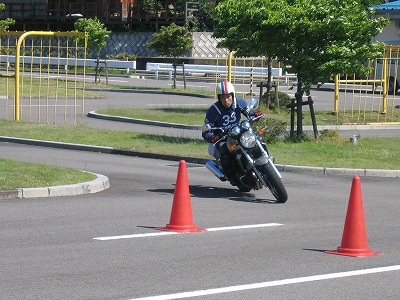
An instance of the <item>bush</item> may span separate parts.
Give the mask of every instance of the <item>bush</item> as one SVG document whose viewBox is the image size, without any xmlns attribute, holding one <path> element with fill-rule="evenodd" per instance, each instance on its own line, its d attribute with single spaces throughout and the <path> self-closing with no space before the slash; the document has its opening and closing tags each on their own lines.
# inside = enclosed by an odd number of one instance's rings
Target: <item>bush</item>
<svg viewBox="0 0 400 300">
<path fill-rule="evenodd" d="M 280 120 L 273 119 L 269 118 L 264 118 L 266 119 L 262 119 L 255 124 L 253 128 L 257 131 L 263 130 L 262 136 L 268 144 L 269 143 L 273 143 L 285 139 L 288 133 L 288 125 L 287 123 Z"/>
<path fill-rule="evenodd" d="M 287 94 L 283 92 L 278 91 L 279 107 L 281 109 L 287 109 L 286 106 L 286 105 L 290 104 L 291 100 L 290 96 Z M 268 108 L 271 109 L 275 109 L 279 108 L 277 106 L 276 92 L 274 91 L 270 91 L 269 94 L 269 103 Z M 266 102 L 266 101 L 268 93 L 265 93 L 262 98 L 264 102 L 265 104 Z"/>
<path fill-rule="evenodd" d="M 343 137 L 339 136 L 339 134 L 337 130 L 333 130 L 325 129 L 326 130 L 321 130 L 320 133 L 319 139 L 322 141 L 328 141 L 341 144 L 345 144 L 346 143 L 346 139 Z"/>
<path fill-rule="evenodd" d="M 134 54 L 128 54 L 124 52 L 120 53 L 114 56 L 110 57 L 110 56 L 106 58 L 111 59 L 122 60 L 135 61 L 137 58 L 138 57 Z"/>
</svg>

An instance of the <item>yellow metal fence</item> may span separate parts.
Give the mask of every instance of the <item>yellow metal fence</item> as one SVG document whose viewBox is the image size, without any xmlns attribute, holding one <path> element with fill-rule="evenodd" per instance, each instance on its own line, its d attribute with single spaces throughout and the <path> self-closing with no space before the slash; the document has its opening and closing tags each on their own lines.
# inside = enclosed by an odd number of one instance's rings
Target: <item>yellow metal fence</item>
<svg viewBox="0 0 400 300">
<path fill-rule="evenodd" d="M 84 115 L 85 91 L 85 67 L 87 34 L 75 32 L 34 32 L 9 32 L 0 34 L 0 118 L 52 124 L 77 124 L 77 115 Z M 337 122 L 343 124 L 368 124 L 372 123 L 395 124 L 400 124 L 400 98 L 396 94 L 400 87 L 400 74 L 398 66 L 400 51 L 400 46 L 387 46 L 381 59 L 369 62 L 374 71 L 365 79 L 355 76 L 337 76 L 335 81 L 334 102 L 334 111 L 338 117 Z M 215 81 L 227 79 L 236 84 L 240 83 L 242 88 L 237 90 L 240 96 L 245 97 L 259 96 L 259 83 L 267 81 L 267 60 L 263 58 L 237 58 L 231 55 L 220 64 L 227 66 L 230 72 L 216 72 Z M 273 60 L 272 65 L 273 80 L 277 83 L 276 90 L 285 84 L 290 85 L 290 80 L 293 76 L 285 72 L 285 67 Z M 77 37 L 82 37 L 85 41 L 84 45 L 78 44 Z"/>
<path fill-rule="evenodd" d="M 222 64 L 221 68 L 216 70 L 215 82 L 225 79 L 233 83 L 235 86 L 236 93 L 242 98 L 261 97 L 261 91 L 266 92 L 266 88 L 268 77 L 268 59 L 264 57 L 250 57 L 246 58 L 242 57 L 236 57 L 232 51 L 226 59 L 216 59 L 216 65 Z M 298 79 L 294 74 L 289 74 L 286 70 L 285 66 L 276 60 L 272 60 L 270 68 L 271 72 L 271 79 L 274 85 L 274 89 L 279 90 L 281 86 L 286 90 L 292 87 L 293 83 Z"/>
<path fill-rule="evenodd" d="M 360 78 L 356 75 L 346 76 L 336 76 L 335 81 L 334 110 L 337 116 L 337 122 L 340 124 L 400 124 L 400 97 L 396 95 L 400 87 L 400 71 L 398 67 L 400 48 L 399 46 L 386 46 L 383 57 L 377 60 L 367 62 L 373 70 L 368 78 Z"/>
<path fill-rule="evenodd" d="M 335 79 L 335 86 L 332 94 L 334 95 L 333 110 L 337 117 L 337 124 L 400 124 L 400 71 L 399 67 L 400 51 L 400 46 L 386 46 L 383 57 L 379 59 L 367 62 L 372 71 L 366 79 L 356 75 L 338 75 Z M 232 54 L 227 58 L 226 65 L 230 71 L 224 79 L 227 79 L 241 87 L 235 91 L 243 98 L 249 97 L 249 95 L 259 97 L 259 87 L 263 82 L 265 85 L 268 76 L 267 67 L 267 59 L 263 58 L 237 58 Z M 293 90 L 293 84 L 297 79 L 295 74 L 288 74 L 284 65 L 274 60 L 272 64 L 273 81 L 277 90 L 288 92 Z M 329 94 L 329 89 L 325 91 Z"/>
<path fill-rule="evenodd" d="M 87 34 L 78 32 L 53 32 L 31 31 L 29 32 L 6 32 L 0 34 L 0 108 L 1 118 L 17 121 L 21 120 L 25 121 L 52 124 L 67 124 L 76 125 L 78 114 L 84 114 L 85 69 Z M 77 41 L 80 36 L 84 42 L 82 45 Z"/>
</svg>

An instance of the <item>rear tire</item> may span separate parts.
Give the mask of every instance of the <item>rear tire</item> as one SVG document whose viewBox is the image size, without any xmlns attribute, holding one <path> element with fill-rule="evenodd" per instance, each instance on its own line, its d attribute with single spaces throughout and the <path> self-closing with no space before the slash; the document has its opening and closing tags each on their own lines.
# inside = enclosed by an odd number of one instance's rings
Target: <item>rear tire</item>
<svg viewBox="0 0 400 300">
<path fill-rule="evenodd" d="M 268 187 L 276 199 L 278 203 L 284 203 L 287 201 L 288 197 L 287 192 L 280 177 L 279 177 L 271 163 L 267 163 L 259 167 L 259 169 L 268 185 L 270 185 Z"/>
</svg>

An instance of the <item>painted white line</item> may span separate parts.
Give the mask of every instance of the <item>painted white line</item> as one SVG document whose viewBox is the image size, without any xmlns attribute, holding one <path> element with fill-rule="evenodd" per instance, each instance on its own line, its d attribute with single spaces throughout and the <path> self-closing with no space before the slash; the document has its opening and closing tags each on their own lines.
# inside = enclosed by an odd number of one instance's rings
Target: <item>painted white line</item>
<svg viewBox="0 0 400 300">
<path fill-rule="evenodd" d="M 179 299 L 209 295 L 233 292 L 256 289 L 285 285 L 301 283 L 324 280 L 355 276 L 386 272 L 395 271 L 400 271 L 400 265 L 395 265 L 393 266 L 382 267 L 374 268 L 343 272 L 334 273 L 310 276 L 287 279 L 265 282 L 233 286 L 218 288 L 171 294 L 162 295 L 139 298 L 133 298 L 130 300 L 156 300 Z"/>
<path fill-rule="evenodd" d="M 219 231 L 228 230 L 247 229 L 264 227 L 279 226 L 284 224 L 276 223 L 267 223 L 265 224 L 261 224 L 247 225 L 233 226 L 227 227 L 209 228 L 205 230 L 210 231 Z"/>
<path fill-rule="evenodd" d="M 110 79 L 107 80 L 110 82 L 117 82 L 128 83 L 128 81 L 126 80 Z"/>
<path fill-rule="evenodd" d="M 159 232 L 142 234 L 124 235 L 118 236 L 100 237 L 92 238 L 95 240 L 100 240 L 105 241 L 110 240 L 127 239 L 132 238 L 149 237 L 165 235 L 180 234 L 176 232 L 163 231 Z M 243 229 L 247 229 L 264 227 L 279 226 L 284 224 L 276 223 L 268 223 L 264 224 L 244 225 L 236 226 L 212 228 L 205 229 L 210 232 L 215 231 L 234 230 Z"/>
<path fill-rule="evenodd" d="M 116 236 L 102 237 L 92 238 L 95 240 L 103 240 L 101 241 L 111 240 L 126 239 L 144 237 L 150 237 L 155 236 L 168 235 L 179 234 L 176 232 L 172 232 L 162 231 L 160 232 L 151 233 L 141 234 L 126 235 Z"/>
<path fill-rule="evenodd" d="M 201 88 L 208 88 L 211 86 L 207 85 L 209 86 L 203 85 L 195 85 L 187 84 L 186 87 L 190 87 Z M 176 84 L 176 87 L 184 87 L 184 85 L 182 84 Z M 173 86 L 173 84 L 168 84 L 169 86 Z"/>
</svg>

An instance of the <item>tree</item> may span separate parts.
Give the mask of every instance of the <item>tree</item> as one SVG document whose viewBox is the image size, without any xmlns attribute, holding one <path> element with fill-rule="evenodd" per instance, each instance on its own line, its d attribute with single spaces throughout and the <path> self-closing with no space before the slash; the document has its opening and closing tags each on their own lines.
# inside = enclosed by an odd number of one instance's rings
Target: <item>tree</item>
<svg viewBox="0 0 400 300">
<path fill-rule="evenodd" d="M 95 78 L 97 79 L 99 75 L 99 66 L 100 52 L 106 45 L 106 41 L 111 31 L 108 31 L 104 24 L 96 17 L 94 18 L 88 18 L 90 19 L 82 18 L 78 19 L 74 24 L 75 31 L 80 32 L 87 32 L 88 36 L 87 43 L 87 48 L 90 49 L 97 50 L 97 64 Z M 82 45 L 84 42 L 84 37 L 78 37 L 77 40 L 78 44 Z"/>
<path fill-rule="evenodd" d="M 153 33 L 153 40 L 147 44 L 147 47 L 155 49 L 159 55 L 169 57 L 173 59 L 174 65 L 174 81 L 173 88 L 176 88 L 176 66 L 178 61 L 178 57 L 183 55 L 189 50 L 193 48 L 193 43 L 192 36 L 189 30 L 185 27 L 181 27 L 173 23 L 167 27 L 163 26 L 160 29 L 159 33 Z"/>
<path fill-rule="evenodd" d="M 371 71 L 365 64 L 369 59 L 375 59 L 382 54 L 384 47 L 382 43 L 372 41 L 372 37 L 380 33 L 387 24 L 387 20 L 383 18 L 371 18 L 373 13 L 366 8 L 367 3 L 362 3 L 358 0 L 346 0 L 342 1 L 332 0 L 226 0 L 219 3 L 216 9 L 218 23 L 213 36 L 223 38 L 221 45 L 235 51 L 240 55 L 247 56 L 262 55 L 276 58 L 286 66 L 290 66 L 297 75 L 296 105 L 297 113 L 297 137 L 303 136 L 302 123 L 302 98 L 305 92 L 309 96 L 311 86 L 326 82 L 338 74 L 357 74 L 364 76 Z"/>
<path fill-rule="evenodd" d="M 214 30 L 215 20 L 214 13 L 215 15 L 215 9 L 216 5 L 215 0 L 200 0 L 191 3 L 198 3 L 198 12 L 192 20 L 188 21 L 188 25 L 191 31 L 203 32 L 208 31 L 210 32 Z"/>
<path fill-rule="evenodd" d="M 15 20 L 14 20 L 10 18 L 6 18 L 8 19 L 0 20 L 0 32 L 3 32 L 8 31 L 9 27 L 15 24 Z M 0 4 L 0 12 L 4 10 L 5 8 L 5 4 L 1 3 Z"/>
<path fill-rule="evenodd" d="M 78 19 L 74 24 L 75 31 L 80 32 L 87 32 L 88 36 L 88 46 L 87 44 L 88 49 L 92 49 L 97 50 L 97 57 L 101 56 L 100 55 L 100 51 L 106 46 L 106 41 L 112 31 L 108 31 L 104 24 L 96 17 L 94 18 L 88 18 L 90 19 L 82 18 Z M 78 38 L 78 43 L 83 44 L 83 38 Z"/>
</svg>

